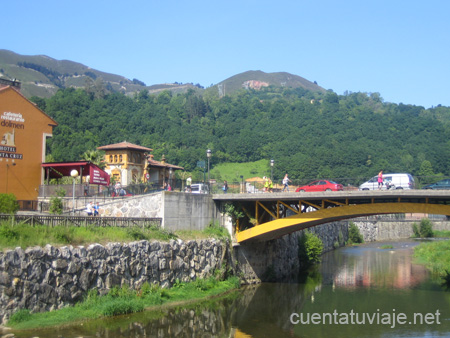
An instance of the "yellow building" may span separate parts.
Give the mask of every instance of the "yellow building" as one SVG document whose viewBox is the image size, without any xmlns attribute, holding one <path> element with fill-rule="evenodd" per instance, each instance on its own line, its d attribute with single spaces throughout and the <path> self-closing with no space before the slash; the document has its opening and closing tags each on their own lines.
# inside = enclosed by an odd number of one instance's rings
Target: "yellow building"
<svg viewBox="0 0 450 338">
<path fill-rule="evenodd" d="M 53 129 L 57 124 L 56 122 L 20 93 L 20 83 L 12 81 L 1 79 L 0 84 L 0 193 L 13 193 L 19 201 L 37 201 L 39 187 L 44 181 L 44 172 L 40 165 L 45 162 L 46 150 L 46 138 L 52 137 Z"/>
<path fill-rule="evenodd" d="M 113 178 L 115 182 L 120 182 L 122 186 L 125 186 L 135 182 L 143 181 L 145 177 L 146 159 L 147 155 L 153 150 L 151 149 L 137 145 L 124 141 L 125 142 L 98 147 L 97 149 L 105 151 L 105 165 L 106 163 L 105 171 Z"/>
<path fill-rule="evenodd" d="M 137 145 L 125 141 L 123 142 L 99 147 L 96 149 L 105 151 L 105 171 L 113 178 L 115 182 L 120 182 L 122 186 L 126 186 L 132 183 L 145 182 L 152 182 L 163 186 L 165 180 L 169 179 L 169 173 L 178 170 L 184 169 L 181 167 L 166 163 L 164 155 L 162 161 L 156 161 L 150 153 L 153 149 Z"/>
</svg>

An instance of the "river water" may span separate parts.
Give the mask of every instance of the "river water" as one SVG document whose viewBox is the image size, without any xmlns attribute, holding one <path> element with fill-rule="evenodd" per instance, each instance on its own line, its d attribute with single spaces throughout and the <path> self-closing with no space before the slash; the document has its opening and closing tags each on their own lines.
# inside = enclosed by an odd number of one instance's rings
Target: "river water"
<svg viewBox="0 0 450 338">
<path fill-rule="evenodd" d="M 359 337 L 450 337 L 450 293 L 440 286 L 440 280 L 435 278 L 422 266 L 413 263 L 412 249 L 418 242 L 401 241 L 386 243 L 371 243 L 356 247 L 347 247 L 325 254 L 321 263 L 298 283 L 269 283 L 247 287 L 224 298 L 193 306 L 154 312 L 148 312 L 94 321 L 61 329 L 27 332 L 14 332 L 15 337 L 105 337 L 109 338 L 130 337 L 136 338 L 145 337 L 288 337 Z M 391 244 L 393 249 L 382 249 L 381 245 Z"/>
</svg>

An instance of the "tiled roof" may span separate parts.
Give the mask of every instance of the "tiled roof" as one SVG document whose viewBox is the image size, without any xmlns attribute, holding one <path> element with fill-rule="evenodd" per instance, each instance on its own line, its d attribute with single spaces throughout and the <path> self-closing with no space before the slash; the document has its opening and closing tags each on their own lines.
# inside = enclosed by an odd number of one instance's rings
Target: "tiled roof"
<svg viewBox="0 0 450 338">
<path fill-rule="evenodd" d="M 184 168 L 179 166 L 174 165 L 163 162 L 157 161 L 150 158 L 148 158 L 148 166 L 150 167 L 171 168 L 175 170 L 184 170 Z"/>
<path fill-rule="evenodd" d="M 137 145 L 125 141 L 123 142 L 114 144 L 103 146 L 97 147 L 97 149 L 102 150 L 111 150 L 126 149 L 130 149 L 143 151 L 148 152 L 153 151 L 153 149 Z"/>
</svg>

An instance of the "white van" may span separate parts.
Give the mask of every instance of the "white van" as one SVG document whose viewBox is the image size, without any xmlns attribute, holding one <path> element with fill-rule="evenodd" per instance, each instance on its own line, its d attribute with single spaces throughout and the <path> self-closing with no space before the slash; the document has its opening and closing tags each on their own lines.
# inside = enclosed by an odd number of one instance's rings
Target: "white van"
<svg viewBox="0 0 450 338">
<path fill-rule="evenodd" d="M 392 174 L 383 174 L 383 185 L 381 190 L 396 189 L 415 189 L 415 183 L 414 179 L 411 174 L 405 173 L 394 173 Z M 368 181 L 364 183 L 359 186 L 359 190 L 378 190 L 378 177 L 374 176 Z"/>
<path fill-rule="evenodd" d="M 208 186 L 205 184 L 192 184 L 191 187 L 191 192 L 194 194 L 208 194 Z"/>
</svg>

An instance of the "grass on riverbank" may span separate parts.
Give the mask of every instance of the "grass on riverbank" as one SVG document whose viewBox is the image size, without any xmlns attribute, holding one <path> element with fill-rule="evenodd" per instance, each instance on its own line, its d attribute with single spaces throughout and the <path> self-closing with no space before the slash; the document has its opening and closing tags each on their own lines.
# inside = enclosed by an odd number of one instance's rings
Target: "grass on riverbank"
<svg viewBox="0 0 450 338">
<path fill-rule="evenodd" d="M 44 247 L 47 243 L 56 246 L 71 245 L 75 246 L 82 245 L 88 245 L 94 243 L 99 243 L 104 245 L 109 242 L 129 242 L 139 240 L 152 240 L 167 241 L 178 238 L 184 240 L 213 238 L 224 239 L 230 237 L 226 229 L 216 224 L 212 224 L 202 231 L 181 231 L 171 232 L 155 226 L 126 228 L 86 226 L 79 227 L 71 226 L 57 226 L 53 227 L 40 225 L 32 226 L 21 223 L 12 224 L 7 221 L 5 221 L 0 224 L 0 250 L 14 249 L 16 247 L 21 247 L 24 249 L 28 247 L 40 246 Z"/>
<path fill-rule="evenodd" d="M 27 310 L 21 310 L 13 315 L 7 325 L 13 329 L 20 330 L 25 330 L 65 325 L 70 323 L 123 314 L 141 312 L 151 307 L 166 304 L 172 304 L 185 301 L 200 300 L 208 297 L 212 297 L 234 289 L 239 288 L 239 279 L 236 277 L 232 277 L 224 281 L 220 281 L 213 276 L 207 279 L 199 279 L 190 283 L 182 283 L 178 282 L 170 289 L 163 289 L 156 285 L 151 285 L 144 283 L 140 290 L 135 291 L 126 287 L 118 288 L 113 288 L 107 295 L 102 297 L 98 296 L 96 290 L 91 290 L 84 301 L 73 306 L 50 312 L 32 314 Z"/>
<path fill-rule="evenodd" d="M 414 250 L 414 256 L 418 262 L 425 265 L 434 273 L 444 277 L 450 272 L 450 240 L 443 241 L 438 241 L 423 243 L 418 246 Z M 439 237 L 443 237 L 440 234 Z"/>
</svg>

